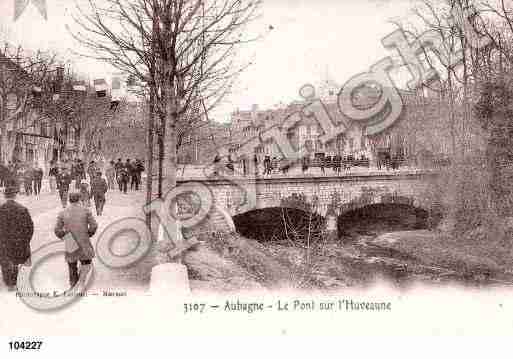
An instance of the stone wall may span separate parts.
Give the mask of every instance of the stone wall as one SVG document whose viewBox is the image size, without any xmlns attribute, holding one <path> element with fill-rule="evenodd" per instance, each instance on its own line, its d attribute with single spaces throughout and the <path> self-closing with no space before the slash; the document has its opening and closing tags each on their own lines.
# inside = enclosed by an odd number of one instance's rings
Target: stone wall
<svg viewBox="0 0 513 359">
<path fill-rule="evenodd" d="M 239 184 L 225 179 L 217 179 L 199 180 L 209 187 L 213 194 L 216 204 L 232 216 L 244 213 L 254 209 L 277 207 L 294 207 L 298 206 L 302 209 L 307 209 L 324 216 L 329 212 L 339 215 L 347 211 L 375 203 L 396 203 L 407 204 L 430 211 L 434 202 L 438 203 L 436 188 L 437 173 L 429 171 L 414 171 L 408 172 L 402 171 L 398 172 L 354 174 L 337 177 L 316 177 L 310 176 L 290 178 L 262 178 L 242 180 L 238 178 Z M 256 199 L 255 203 L 249 206 L 245 205 L 246 191 L 253 192 Z M 241 189 L 240 182 L 245 189 Z"/>
</svg>

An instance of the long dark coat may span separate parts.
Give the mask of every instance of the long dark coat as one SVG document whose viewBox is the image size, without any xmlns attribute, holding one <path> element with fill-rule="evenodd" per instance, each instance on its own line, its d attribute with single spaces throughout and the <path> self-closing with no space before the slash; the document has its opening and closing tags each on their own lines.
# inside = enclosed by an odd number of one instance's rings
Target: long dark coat
<svg viewBox="0 0 513 359">
<path fill-rule="evenodd" d="M 7 200 L 4 204 L 0 206 L 0 258 L 4 258 L 16 264 L 23 264 L 31 257 L 30 243 L 34 231 L 34 227 L 32 219 L 27 208 L 18 203 L 13 200 Z"/>
<path fill-rule="evenodd" d="M 54 230 L 56 237 L 63 239 L 67 232 L 71 232 L 80 249 L 72 253 L 66 253 L 65 258 L 67 262 L 75 262 L 79 260 L 90 260 L 94 258 L 94 249 L 91 243 L 90 239 L 96 232 L 98 225 L 90 210 L 81 206 L 76 203 L 75 202 L 59 213 Z"/>
<path fill-rule="evenodd" d="M 91 182 L 91 196 L 93 196 L 99 198 L 105 198 L 105 193 L 107 192 L 108 186 L 104 178 L 99 177 L 95 177 Z"/>
<path fill-rule="evenodd" d="M 69 191 L 69 187 L 72 181 L 72 180 L 71 176 L 65 173 L 62 173 L 61 175 L 60 173 L 57 179 L 57 186 L 60 192 L 65 192 Z"/>
</svg>

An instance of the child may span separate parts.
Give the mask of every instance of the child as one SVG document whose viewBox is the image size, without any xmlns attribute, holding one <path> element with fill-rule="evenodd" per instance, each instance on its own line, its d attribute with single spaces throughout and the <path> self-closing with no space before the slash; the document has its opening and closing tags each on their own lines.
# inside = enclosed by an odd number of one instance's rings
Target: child
<svg viewBox="0 0 513 359">
<path fill-rule="evenodd" d="M 80 185 L 80 199 L 82 206 L 86 207 L 90 207 L 91 206 L 91 202 L 90 200 L 91 196 L 89 188 L 89 185 L 85 182 L 81 182 Z"/>
</svg>

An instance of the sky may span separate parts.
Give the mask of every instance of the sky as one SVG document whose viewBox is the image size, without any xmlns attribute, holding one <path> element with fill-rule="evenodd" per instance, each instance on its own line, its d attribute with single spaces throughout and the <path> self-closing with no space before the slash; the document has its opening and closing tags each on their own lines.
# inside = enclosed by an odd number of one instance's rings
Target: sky
<svg viewBox="0 0 513 359">
<path fill-rule="evenodd" d="M 247 45 L 240 53 L 241 58 L 250 60 L 254 63 L 240 76 L 232 92 L 210 116 L 219 121 L 226 121 L 232 111 L 249 109 L 254 104 L 258 104 L 261 109 L 270 108 L 279 103 L 287 103 L 299 99 L 298 88 L 307 83 L 317 85 L 328 78 L 341 85 L 351 77 L 367 70 L 372 64 L 392 54 L 382 46 L 381 39 L 396 29 L 389 20 L 407 15 L 412 5 L 411 0 L 265 0 L 261 10 L 261 17 L 247 28 L 250 33 L 265 34 L 261 40 Z M 47 0 L 48 20 L 44 19 L 33 4 L 29 4 L 25 11 L 17 21 L 13 22 L 14 0 L 0 0 L 0 35 L 12 42 L 22 44 L 25 48 L 55 50 L 82 72 L 88 73 L 92 78 L 109 77 L 115 71 L 94 60 L 81 58 L 72 51 L 80 49 L 66 29 L 66 25 L 73 25 L 70 13 L 76 0 Z M 270 25 L 275 29 L 268 31 Z"/>
</svg>

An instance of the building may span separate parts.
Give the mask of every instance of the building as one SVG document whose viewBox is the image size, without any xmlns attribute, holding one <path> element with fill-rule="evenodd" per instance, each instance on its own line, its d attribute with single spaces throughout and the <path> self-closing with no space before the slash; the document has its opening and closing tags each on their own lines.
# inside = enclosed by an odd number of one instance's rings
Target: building
<svg viewBox="0 0 513 359">
<path fill-rule="evenodd" d="M 0 141 L 0 147 L 1 159 L 4 164 L 11 161 L 37 163 L 44 167 L 53 157 L 54 149 L 58 151 L 53 135 L 56 128 L 50 128 L 51 121 L 43 115 L 39 109 L 38 102 L 41 96 L 41 87 L 37 86 L 27 71 L 18 63 L 0 52 L 0 85 L 2 96 L 2 102 L 7 104 L 1 114 L 0 136 L 6 141 Z M 57 76 L 62 75 L 58 68 Z"/>
<path fill-rule="evenodd" d="M 400 91 L 403 104 L 403 111 L 393 126 L 374 136 L 365 136 L 365 129 L 361 124 L 346 117 L 341 113 L 337 100 L 338 92 L 330 88 L 322 90 L 323 98 L 322 104 L 319 100 L 306 108 L 310 111 L 305 111 L 306 101 L 298 101 L 277 109 L 261 109 L 256 104 L 249 110 L 236 110 L 231 115 L 231 121 L 227 124 L 212 123 L 188 136 L 183 153 L 182 163 L 207 163 L 212 161 L 217 152 L 215 149 L 224 146 L 229 147 L 229 153 L 235 153 L 242 144 L 253 138 L 257 138 L 265 131 L 273 126 L 279 125 L 288 117 L 294 115 L 300 116 L 300 120 L 287 134 L 291 144 L 298 151 L 311 157 L 340 155 L 368 159 L 370 163 L 375 163 L 380 153 L 387 152 L 391 156 L 400 156 L 414 163 L 424 154 L 429 153 L 431 157 L 447 157 L 451 152 L 451 142 L 448 125 L 448 106 L 438 97 L 431 94 Z M 344 122 L 349 126 L 344 133 L 324 144 L 320 139 L 324 132 L 315 117 L 326 113 L 334 123 Z M 355 90 L 353 104 L 364 107 L 377 103 L 381 95 L 381 90 L 374 85 Z M 255 149 L 256 156 L 260 158 L 267 156 L 281 158 L 282 154 L 274 141 L 262 141 Z"/>
</svg>

